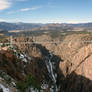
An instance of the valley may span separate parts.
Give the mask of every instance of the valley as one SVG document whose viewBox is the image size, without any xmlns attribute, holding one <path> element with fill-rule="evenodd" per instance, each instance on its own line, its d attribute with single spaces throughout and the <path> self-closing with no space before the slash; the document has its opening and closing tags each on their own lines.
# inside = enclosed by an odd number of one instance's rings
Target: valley
<svg viewBox="0 0 92 92">
<path fill-rule="evenodd" d="M 91 58 L 92 50 L 92 36 L 90 32 L 70 32 L 72 31 L 68 32 L 52 31 L 54 32 L 44 33 L 46 34 L 39 32 L 39 34 L 34 35 L 32 34 L 28 35 L 24 33 L 19 35 L 13 35 L 9 37 L 10 36 L 5 35 L 0 38 L 0 43 L 2 43 L 0 53 L 0 87 L 2 91 L 0 91 L 1 92 L 83 92 L 91 92 L 92 86 L 91 87 L 92 81 L 91 83 L 92 78 L 91 75 L 92 71 L 91 62 L 92 56 Z M 7 91 L 4 91 L 5 90 L 7 86 Z M 9 43 L 7 44 L 4 43 Z"/>
<path fill-rule="evenodd" d="M 92 0 L 0 0 L 0 92 L 92 92 L 92 11 Z"/>
</svg>

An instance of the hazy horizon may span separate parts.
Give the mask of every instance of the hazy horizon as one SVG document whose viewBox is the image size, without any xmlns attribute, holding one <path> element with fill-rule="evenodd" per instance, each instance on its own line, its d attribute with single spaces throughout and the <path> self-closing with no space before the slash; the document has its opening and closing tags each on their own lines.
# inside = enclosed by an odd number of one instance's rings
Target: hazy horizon
<svg viewBox="0 0 92 92">
<path fill-rule="evenodd" d="M 48 22 L 44 23 L 40 22 L 21 22 L 23 21 L 17 22 L 12 22 L 4 21 L 0 21 L 0 23 L 4 23 L 2 22 L 9 23 L 17 23 L 15 24 L 19 23 L 23 23 L 36 24 L 81 24 L 92 23 L 92 22 L 80 22 L 76 23 L 70 22 L 63 22 L 65 23 L 61 22 L 62 23 L 56 22 Z"/>
</svg>

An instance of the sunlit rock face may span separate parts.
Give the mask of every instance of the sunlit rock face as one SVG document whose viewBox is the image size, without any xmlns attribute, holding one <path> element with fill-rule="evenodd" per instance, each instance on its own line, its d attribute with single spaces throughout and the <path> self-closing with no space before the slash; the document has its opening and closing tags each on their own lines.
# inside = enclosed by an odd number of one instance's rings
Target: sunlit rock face
<svg viewBox="0 0 92 92">
<path fill-rule="evenodd" d="M 41 88 L 41 92 L 92 92 L 92 50 L 92 43 L 88 43 L 84 41 L 91 40 L 91 37 L 87 34 L 72 34 L 74 35 L 70 35 L 66 36 L 62 42 L 57 44 L 53 43 L 51 46 L 51 43 L 43 44 L 39 44 L 32 42 L 32 39 L 24 38 L 18 38 L 17 37 L 16 42 L 20 43 L 23 41 L 28 42 L 26 41 L 30 41 L 30 44 L 16 44 L 13 49 L 5 50 L 7 51 L 1 50 L 0 53 L 0 70 L 4 71 L 5 73 L 9 75 L 17 82 L 21 80 L 22 81 L 24 81 L 29 74 L 33 76 L 42 89 Z M 32 86 L 31 86 L 26 89 L 26 92 L 38 92 L 38 90 L 34 90 Z M 52 41 L 50 37 L 50 41 Z M 40 39 L 39 37 L 38 41 Z"/>
<path fill-rule="evenodd" d="M 72 78 L 73 80 L 72 81 L 76 80 L 75 81 L 75 85 L 73 86 L 72 84 L 71 86 L 73 90 L 73 87 L 75 86 L 76 90 L 78 86 L 79 88 L 78 84 L 79 86 L 80 84 L 80 90 L 86 92 L 91 92 L 92 90 L 92 85 L 91 87 L 92 83 L 92 80 L 91 82 L 92 78 L 92 53 L 91 55 L 92 51 L 92 44 L 89 45 L 84 47 L 80 49 L 78 53 L 76 54 L 72 60 L 73 66 L 70 67 L 70 72 L 72 73 L 69 73 L 73 75 Z M 77 76 L 81 76 L 78 78 L 77 80 Z M 72 74 L 75 72 L 76 75 Z"/>
<path fill-rule="evenodd" d="M 87 44 L 83 43 L 84 44 L 79 45 L 81 46 L 77 45 L 77 48 L 76 45 L 73 46 L 75 46 L 74 48 L 75 48 L 74 51 L 76 51 L 76 52 L 74 55 L 72 51 L 71 54 L 67 54 L 67 57 L 65 53 L 67 53 L 67 51 L 64 53 L 63 53 L 64 58 L 63 56 L 64 61 L 62 62 L 60 62 L 59 66 L 61 70 L 64 75 L 64 79 L 63 84 L 64 82 L 63 88 L 65 91 L 66 92 L 91 92 L 92 90 L 92 80 L 91 82 L 92 78 L 92 64 L 91 66 L 92 60 L 92 45 L 91 43 Z M 66 45 L 67 48 L 69 48 L 69 45 Z M 73 50 L 73 48 L 72 48 L 70 48 L 70 51 Z M 83 39 L 83 36 L 81 36 L 81 39 Z M 76 40 L 75 41 L 74 43 L 75 44 Z M 73 44 L 71 45 L 72 47 L 73 45 Z M 70 40 L 69 43 L 71 42 Z M 80 42 L 82 42 L 81 40 Z M 64 46 L 63 48 L 65 48 Z M 72 58 L 71 56 L 72 54 Z M 68 57 L 69 56 L 69 59 L 68 58 Z M 88 37 L 89 39 L 89 36 Z"/>
</svg>

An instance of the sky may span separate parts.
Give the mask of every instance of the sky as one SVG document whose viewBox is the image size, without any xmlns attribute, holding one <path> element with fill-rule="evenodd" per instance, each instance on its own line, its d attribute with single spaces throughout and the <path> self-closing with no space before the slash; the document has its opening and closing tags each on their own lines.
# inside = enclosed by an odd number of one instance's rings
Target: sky
<svg viewBox="0 0 92 92">
<path fill-rule="evenodd" d="M 0 22 L 4 21 L 7 22 L 17 22 L 34 23 L 79 23 L 92 22 L 92 0 L 0 0 Z"/>
</svg>

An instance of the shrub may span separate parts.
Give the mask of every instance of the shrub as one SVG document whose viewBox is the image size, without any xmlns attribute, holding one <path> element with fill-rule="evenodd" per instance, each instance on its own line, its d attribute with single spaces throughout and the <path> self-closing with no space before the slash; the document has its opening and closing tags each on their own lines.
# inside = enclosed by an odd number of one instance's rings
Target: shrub
<svg viewBox="0 0 92 92">
<path fill-rule="evenodd" d="M 32 87 L 35 89 L 38 89 L 40 92 L 41 87 L 40 84 L 37 83 L 35 79 L 32 75 L 27 75 L 27 76 L 24 81 L 20 81 L 16 84 L 17 90 L 18 88 L 21 92 L 25 92 L 27 88 Z"/>
</svg>

